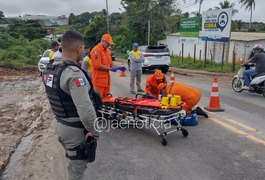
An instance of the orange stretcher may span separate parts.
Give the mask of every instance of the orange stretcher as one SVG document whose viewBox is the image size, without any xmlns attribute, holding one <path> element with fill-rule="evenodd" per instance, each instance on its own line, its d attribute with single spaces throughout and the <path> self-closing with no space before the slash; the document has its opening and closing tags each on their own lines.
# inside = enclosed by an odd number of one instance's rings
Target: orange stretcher
<svg viewBox="0 0 265 180">
<path fill-rule="evenodd" d="M 116 123 L 120 126 L 119 121 L 128 124 L 132 124 L 137 123 L 146 124 L 150 125 L 148 127 L 154 128 L 158 135 L 161 139 L 161 145 L 167 145 L 167 141 L 165 138 L 165 136 L 172 133 L 176 131 L 181 131 L 183 136 L 186 137 L 188 136 L 188 131 L 181 126 L 180 121 L 181 118 L 185 118 L 186 112 L 181 108 L 182 104 L 175 106 L 165 106 L 167 107 L 161 105 L 161 101 L 149 95 L 137 94 L 134 98 L 130 97 L 114 97 L 110 94 L 102 98 L 103 106 L 99 111 L 104 118 Z M 157 129 L 163 129 L 163 132 L 161 132 Z M 160 124 L 160 126 L 155 126 L 156 123 Z M 175 128 L 172 128 L 171 125 L 174 125 Z"/>
</svg>

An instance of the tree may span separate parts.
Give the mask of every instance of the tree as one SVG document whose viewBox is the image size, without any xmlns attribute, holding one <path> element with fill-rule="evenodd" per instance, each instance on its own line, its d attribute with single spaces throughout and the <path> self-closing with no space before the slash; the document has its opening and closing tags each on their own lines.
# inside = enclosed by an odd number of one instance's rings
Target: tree
<svg viewBox="0 0 265 180">
<path fill-rule="evenodd" d="M 70 13 L 68 20 L 68 24 L 71 25 L 75 24 L 77 18 L 76 17 L 74 14 L 75 13 Z"/>
<path fill-rule="evenodd" d="M 91 21 L 91 17 L 89 12 L 85 12 L 77 16 L 78 22 L 80 25 L 89 25 L 89 24 Z"/>
<path fill-rule="evenodd" d="M 235 4 L 228 1 L 229 0 L 224 0 L 224 2 L 219 2 L 219 7 L 217 6 L 216 5 L 215 9 L 223 9 L 232 8 L 232 16 L 234 16 L 237 12 L 238 14 L 238 10 L 236 9 L 235 8 Z"/>
<path fill-rule="evenodd" d="M 42 23 L 38 20 L 30 20 L 24 21 L 16 19 L 14 20 L 12 20 L 9 24 L 7 32 L 13 37 L 17 38 L 21 36 L 23 36 L 29 40 L 39 39 L 45 37 L 45 36 L 47 33 L 47 32 Z"/>
<path fill-rule="evenodd" d="M 167 31 L 167 21 L 170 16 L 173 15 L 175 11 L 174 6 L 174 0 L 121 0 L 122 5 L 125 10 L 124 21 L 125 25 L 135 34 L 136 38 L 134 40 L 141 44 L 147 44 L 148 24 L 150 20 L 151 28 L 151 44 L 156 44 L 157 40 L 164 38 Z"/>
<path fill-rule="evenodd" d="M 3 11 L 0 11 L 0 23 L 5 23 L 4 17 L 6 16 L 4 14 Z"/>
<path fill-rule="evenodd" d="M 1 19 L 5 17 L 3 12 L 1 10 L 0 12 L 0 19 Z"/>
<path fill-rule="evenodd" d="M 107 33 L 107 32 L 106 16 L 105 15 L 101 13 L 101 15 L 96 16 L 94 20 L 89 25 L 85 34 L 85 44 L 88 46 L 95 45 L 100 39 L 103 34 Z"/>
<path fill-rule="evenodd" d="M 245 10 L 249 10 L 250 12 L 250 20 L 249 29 L 251 29 L 252 23 L 252 17 L 253 11 L 255 8 L 255 0 L 241 0 L 238 2 L 242 4 L 241 8 L 242 7 L 245 6 Z"/>
<path fill-rule="evenodd" d="M 240 31 L 242 27 L 242 20 L 235 20 L 235 21 L 238 31 Z"/>
</svg>

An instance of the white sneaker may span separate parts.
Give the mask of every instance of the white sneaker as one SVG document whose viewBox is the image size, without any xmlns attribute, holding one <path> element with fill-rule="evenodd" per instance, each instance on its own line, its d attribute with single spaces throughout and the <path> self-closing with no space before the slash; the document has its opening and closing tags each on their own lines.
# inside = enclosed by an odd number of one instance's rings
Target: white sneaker
<svg viewBox="0 0 265 180">
<path fill-rule="evenodd" d="M 246 85 L 241 88 L 244 90 L 250 90 L 249 86 L 246 86 Z"/>
</svg>

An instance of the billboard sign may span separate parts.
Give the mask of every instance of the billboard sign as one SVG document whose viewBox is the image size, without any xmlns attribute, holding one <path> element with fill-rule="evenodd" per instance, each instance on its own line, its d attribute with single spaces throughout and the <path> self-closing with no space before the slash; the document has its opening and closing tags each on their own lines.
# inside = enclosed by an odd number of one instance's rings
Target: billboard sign
<svg viewBox="0 0 265 180">
<path fill-rule="evenodd" d="M 198 17 L 195 17 L 191 18 L 181 18 L 180 21 L 180 36 L 183 37 L 195 37 L 195 38 L 199 37 L 200 18 Z"/>
<path fill-rule="evenodd" d="M 201 37 L 202 35 L 202 40 L 207 41 L 217 41 L 228 42 L 230 38 L 231 27 L 232 9 L 231 8 L 227 9 L 215 10 L 203 12 L 202 17 L 202 32 Z"/>
</svg>

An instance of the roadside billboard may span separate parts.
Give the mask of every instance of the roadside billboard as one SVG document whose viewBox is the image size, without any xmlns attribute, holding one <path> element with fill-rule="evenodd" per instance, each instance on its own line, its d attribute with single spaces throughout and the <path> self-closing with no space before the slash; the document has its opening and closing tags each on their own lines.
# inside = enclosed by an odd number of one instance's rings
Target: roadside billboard
<svg viewBox="0 0 265 180">
<path fill-rule="evenodd" d="M 231 27 L 232 9 L 231 8 L 227 9 L 215 10 L 203 12 L 202 17 L 202 32 L 201 37 L 202 35 L 202 40 L 207 41 L 217 41 L 228 42 L 230 38 Z"/>
<path fill-rule="evenodd" d="M 181 18 L 180 21 L 180 36 L 183 37 L 193 37 L 198 38 L 199 36 L 200 19 L 199 17 L 195 17 L 191 18 Z"/>
<path fill-rule="evenodd" d="M 194 17 L 192 18 L 181 18 L 180 21 L 180 43 L 187 43 L 194 44 L 198 43 L 199 32 L 200 24 L 200 18 L 198 17 Z"/>
</svg>

